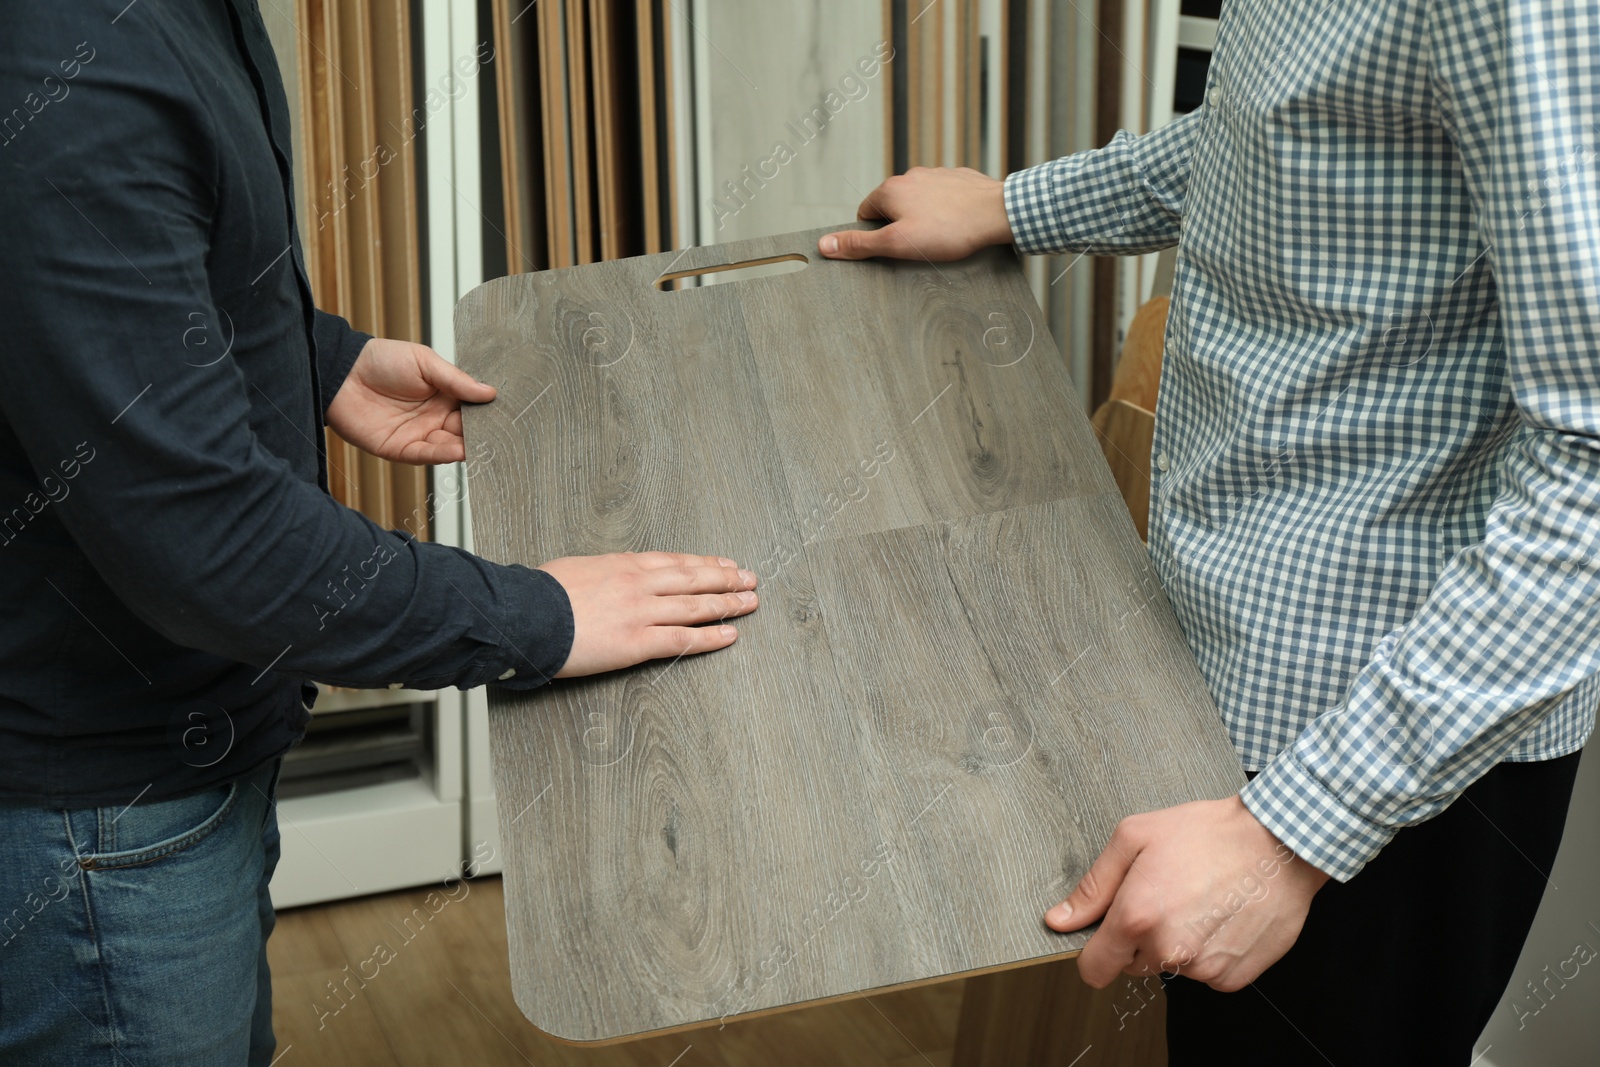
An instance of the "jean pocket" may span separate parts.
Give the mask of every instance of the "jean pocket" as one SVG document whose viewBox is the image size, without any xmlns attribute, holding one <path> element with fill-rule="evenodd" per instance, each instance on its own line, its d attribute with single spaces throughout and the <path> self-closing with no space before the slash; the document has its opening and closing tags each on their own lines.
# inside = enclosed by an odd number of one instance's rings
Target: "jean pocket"
<svg viewBox="0 0 1600 1067">
<path fill-rule="evenodd" d="M 143 805 L 132 805 L 113 816 L 108 808 L 99 811 L 100 834 L 97 844 L 112 844 L 113 851 L 80 853 L 79 866 L 85 870 L 110 870 L 147 865 L 184 851 L 203 840 L 223 825 L 236 803 L 242 783 L 237 780 L 229 785 L 189 797 Z"/>
</svg>

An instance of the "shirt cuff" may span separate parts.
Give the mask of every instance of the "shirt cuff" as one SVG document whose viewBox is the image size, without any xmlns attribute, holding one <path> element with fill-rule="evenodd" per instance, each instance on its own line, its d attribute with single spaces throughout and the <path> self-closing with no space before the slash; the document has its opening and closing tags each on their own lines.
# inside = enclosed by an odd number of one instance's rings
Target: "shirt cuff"
<svg viewBox="0 0 1600 1067">
<path fill-rule="evenodd" d="M 320 406 L 324 424 L 328 407 L 344 382 L 367 342 L 373 339 L 373 335 L 354 329 L 343 317 L 316 310 L 313 331 L 316 348 L 315 356 Z"/>
<path fill-rule="evenodd" d="M 1058 215 L 1053 196 L 1053 161 L 1011 173 L 1003 181 L 1003 197 L 1006 215 L 1012 231 L 1017 252 L 1027 254 L 1041 254 L 1051 251 L 1053 238 L 1059 229 Z"/>
<path fill-rule="evenodd" d="M 1273 762 L 1244 787 L 1240 795 L 1247 809 L 1271 832 L 1303 860 L 1342 883 L 1351 879 L 1391 841 L 1396 831 L 1366 819 L 1348 807 L 1316 778 L 1291 748 L 1280 753 Z"/>
<path fill-rule="evenodd" d="M 553 576 L 541 570 L 512 565 L 508 568 L 528 580 L 507 582 L 503 616 L 498 630 L 505 638 L 498 652 L 490 657 L 475 685 L 495 685 L 514 690 L 528 690 L 550 682 L 569 658 L 574 638 L 574 622 L 571 604 L 566 590 Z"/>
</svg>

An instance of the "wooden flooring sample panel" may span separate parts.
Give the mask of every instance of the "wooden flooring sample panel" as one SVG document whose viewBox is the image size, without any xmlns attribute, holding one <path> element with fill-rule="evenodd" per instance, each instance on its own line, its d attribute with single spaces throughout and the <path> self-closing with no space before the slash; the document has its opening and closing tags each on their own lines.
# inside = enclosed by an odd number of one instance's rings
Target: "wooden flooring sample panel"
<svg viewBox="0 0 1600 1067">
<path fill-rule="evenodd" d="M 501 390 L 495 403 L 467 410 L 475 546 L 487 557 L 531 566 L 561 555 L 661 548 L 726 554 L 759 572 L 762 603 L 730 650 L 490 698 L 491 740 L 502 835 L 514 994 L 534 1025 L 567 1041 L 610 1041 L 867 991 L 1010 967 L 1079 950 L 1087 935 L 1056 936 L 1039 919 L 1087 869 L 1121 816 L 1188 800 L 1229 795 L 1244 782 L 1234 754 L 1012 252 L 995 248 L 956 265 L 826 261 L 812 254 L 819 231 L 499 279 L 470 292 L 456 309 L 457 351 L 462 367 Z M 798 256 L 810 260 L 796 272 L 663 292 L 659 277 L 739 262 Z"/>
</svg>

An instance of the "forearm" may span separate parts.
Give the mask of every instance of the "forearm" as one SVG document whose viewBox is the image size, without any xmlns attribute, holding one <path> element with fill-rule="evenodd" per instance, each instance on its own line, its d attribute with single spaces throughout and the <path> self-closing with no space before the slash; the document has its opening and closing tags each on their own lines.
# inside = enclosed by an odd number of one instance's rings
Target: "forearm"
<svg viewBox="0 0 1600 1067">
<path fill-rule="evenodd" d="M 1027 253 L 1077 252 L 1107 254 L 1132 254 L 1161 250 L 1179 241 L 1194 136 L 1204 118 L 1198 110 L 1181 117 L 1158 130 L 1136 138 L 1121 131 L 1103 148 L 1073 154 L 1008 176 L 1005 182 L 1005 207 L 1018 250 Z"/>
<path fill-rule="evenodd" d="M 1445 568 L 1431 595 L 1408 625 L 1388 635 L 1353 684 L 1343 707 L 1321 716 L 1243 791 L 1246 804 L 1257 818 L 1304 859 L 1342 881 L 1354 875 L 1403 828 L 1432 817 L 1515 748 L 1520 739 L 1566 700 L 1593 699 L 1600 684 L 1600 648 L 1591 639 L 1589 622 L 1600 610 L 1600 494 L 1600 442 L 1594 438 L 1548 432 L 1526 435 L 1506 457 L 1500 498 L 1491 513 L 1483 541 L 1458 554 Z"/>
<path fill-rule="evenodd" d="M 177 498 L 158 495 L 137 497 L 108 487 L 118 474 L 114 460 L 101 470 L 86 469 L 79 493 L 62 508 L 69 528 L 98 571 L 146 623 L 174 642 L 287 674 L 362 688 L 401 684 L 409 688 L 470 687 L 495 682 L 515 688 L 529 688 L 552 678 L 566 659 L 573 636 L 570 604 L 558 583 L 542 572 L 493 564 L 453 547 L 417 541 L 335 503 L 314 486 L 258 468 L 220 475 L 212 491 Z M 124 517 L 107 537 L 92 531 L 107 520 L 101 509 L 110 498 Z"/>
<path fill-rule="evenodd" d="M 340 505 L 264 449 L 249 431 L 249 411 L 228 373 L 165 376 L 111 423 L 105 412 L 137 392 L 110 372 L 93 379 L 61 374 L 65 360 L 45 361 L 26 384 L 1 375 L 9 389 L 5 414 L 37 469 L 48 468 L 54 455 L 71 457 L 80 440 L 95 449 L 94 461 L 77 469 L 72 491 L 53 508 L 79 549 L 118 596 L 145 624 L 175 643 L 280 672 L 356 686 L 468 687 L 500 680 L 517 688 L 539 684 L 560 669 L 572 642 L 571 608 L 561 587 L 544 573 L 493 564 L 451 547 L 417 542 Z M 65 340 L 73 316 L 38 317 L 21 310 L 13 323 L 33 351 L 96 351 L 91 339 Z"/>
</svg>

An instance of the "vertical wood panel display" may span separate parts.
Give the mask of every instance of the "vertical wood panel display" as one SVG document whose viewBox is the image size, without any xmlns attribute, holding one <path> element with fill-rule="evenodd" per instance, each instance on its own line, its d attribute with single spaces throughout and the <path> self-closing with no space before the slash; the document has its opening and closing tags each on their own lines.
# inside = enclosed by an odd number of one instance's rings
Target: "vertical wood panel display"
<svg viewBox="0 0 1600 1067">
<path fill-rule="evenodd" d="M 905 118 L 907 150 L 907 166 L 939 166 L 944 164 L 943 75 L 944 5 L 919 6 L 918 0 L 908 0 L 906 11 L 906 45 L 903 60 L 908 71 Z"/>
<path fill-rule="evenodd" d="M 662 250 L 673 241 L 672 166 L 668 152 L 668 76 L 664 0 L 542 0 L 530 9 L 523 0 L 492 0 L 491 9 L 498 63 L 495 99 L 501 143 L 501 204 L 509 244 L 507 262 L 510 273 L 587 263 Z M 537 244 L 536 255 L 517 254 L 519 245 Z"/>
<path fill-rule="evenodd" d="M 1176 0 L 883 0 L 902 66 L 896 73 L 891 150 L 896 172 L 915 166 L 971 166 L 999 176 L 1075 149 L 1104 145 L 1120 127 L 1137 134 L 1152 128 L 1171 113 L 1155 96 L 1170 93 Z M 1154 257 L 1116 259 L 1098 255 L 1080 267 L 1089 294 L 1082 315 L 1089 325 L 1075 351 L 1086 364 L 1084 406 L 1091 410 L 1104 401 L 1125 330 L 1154 278 Z M 1031 70 L 1029 34 L 1041 29 L 1058 38 L 1088 37 L 1088 52 L 1046 46 Z M 1036 122 L 1038 130 L 1084 126 L 1083 143 L 1060 144 L 1069 138 L 1028 134 Z M 1045 101 L 1081 117 L 1039 116 L 1038 101 Z M 999 95 L 1000 108 L 985 116 L 986 93 Z M 1052 86 L 1048 91 L 1029 92 L 1033 81 Z M 1072 297 L 1043 294 L 1041 299 L 1074 302 Z M 1054 280 L 1065 272 L 1063 262 L 1049 272 Z M 1057 308 L 1057 320 L 1065 325 L 1068 312 Z M 999 39 L 986 42 L 983 35 L 992 31 Z M 1042 151 L 1046 139 L 1058 150 Z M 1061 292 L 1077 288 L 1076 277 Z"/>
<path fill-rule="evenodd" d="M 985 40 L 980 29 L 980 0 L 951 0 L 934 4 L 925 0 L 909 0 L 904 4 L 890 3 L 886 10 L 906 72 L 904 93 L 896 93 L 896 114 L 891 121 L 904 123 L 904 166 L 961 166 L 984 169 L 984 93 L 1002 91 L 1008 58 L 1007 50 L 996 41 L 994 50 L 1000 70 L 988 71 L 985 61 Z M 1002 137 L 1001 130 L 990 130 L 989 137 Z"/>
<path fill-rule="evenodd" d="M 574 239 L 574 191 L 572 187 L 571 148 L 568 99 L 570 94 L 566 60 L 563 6 L 566 0 L 543 0 L 536 9 L 539 16 L 537 59 L 542 91 L 546 169 L 539 177 L 543 182 L 550 221 L 548 260 L 550 266 L 570 265 L 576 262 Z M 511 0 L 496 0 L 506 4 Z"/>
<path fill-rule="evenodd" d="M 657 92 L 658 71 L 664 73 L 664 22 L 660 19 L 657 5 L 648 0 L 635 0 L 634 21 L 634 51 L 638 64 L 637 90 L 640 103 L 640 118 L 636 148 L 641 172 L 643 200 L 643 251 L 650 254 L 671 247 L 671 238 L 663 231 L 664 203 L 663 162 L 661 148 L 666 131 L 657 112 L 664 113 L 667 94 Z M 622 54 L 628 55 L 625 43 Z"/>
<path fill-rule="evenodd" d="M 506 250 L 506 262 L 511 272 L 540 269 L 547 264 L 545 224 L 550 207 L 541 195 L 534 195 L 534 177 L 544 166 L 544 91 L 537 79 L 539 65 L 530 58 L 538 53 L 539 17 L 523 5 L 514 13 L 509 3 L 494 3 L 491 10 L 495 45 L 496 102 Z"/>
<path fill-rule="evenodd" d="M 594 215 L 594 164 L 592 152 L 593 122 L 591 103 L 593 86 L 589 74 L 587 3 L 583 0 L 564 0 L 568 82 L 571 90 L 568 95 L 568 136 L 571 152 L 571 184 L 573 192 L 574 239 L 576 263 L 595 262 L 596 222 Z"/>
<path fill-rule="evenodd" d="M 303 207 L 308 271 L 317 307 L 345 317 L 355 328 L 380 336 L 416 341 L 421 339 L 421 268 L 415 144 L 418 122 L 412 102 L 410 4 L 404 0 L 298 0 L 300 140 L 295 149 L 307 177 L 308 201 Z M 421 538 L 428 537 L 427 474 L 423 468 L 391 463 L 363 453 L 328 429 L 329 487 L 335 498 L 389 528 L 403 529 Z"/>
<path fill-rule="evenodd" d="M 979 34 L 979 0 L 959 0 L 955 10 L 960 21 L 956 27 L 958 45 L 957 58 L 957 102 L 958 136 L 956 165 L 982 169 L 982 104 L 984 85 L 984 43 Z"/>
</svg>

